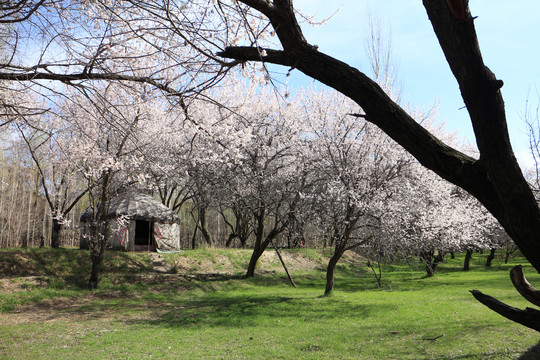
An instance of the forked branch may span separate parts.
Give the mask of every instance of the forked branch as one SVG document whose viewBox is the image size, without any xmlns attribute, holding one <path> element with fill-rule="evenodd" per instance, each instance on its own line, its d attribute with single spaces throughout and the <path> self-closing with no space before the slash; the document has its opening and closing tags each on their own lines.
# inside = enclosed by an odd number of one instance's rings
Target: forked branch
<svg viewBox="0 0 540 360">
<path fill-rule="evenodd" d="M 519 309 L 508 305 L 496 299 L 477 290 L 472 290 L 471 292 L 476 299 L 487 307 L 512 321 L 516 322 L 535 330 L 540 331 L 540 311 L 531 308 Z M 527 280 L 524 276 L 522 266 L 518 265 L 510 270 L 510 277 L 512 282 L 520 294 L 526 299 L 535 305 L 540 306 L 540 291 L 534 288 Z"/>
<path fill-rule="evenodd" d="M 533 287 L 527 280 L 524 276 L 522 266 L 518 265 L 510 270 L 510 277 L 512 282 L 514 286 L 523 297 L 535 305 L 540 307 L 540 291 Z"/>
</svg>

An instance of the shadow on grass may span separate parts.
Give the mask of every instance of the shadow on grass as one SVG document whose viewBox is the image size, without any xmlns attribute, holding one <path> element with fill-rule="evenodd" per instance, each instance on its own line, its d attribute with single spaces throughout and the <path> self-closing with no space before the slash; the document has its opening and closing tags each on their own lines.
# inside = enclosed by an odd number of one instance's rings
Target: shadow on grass
<svg viewBox="0 0 540 360">
<path fill-rule="evenodd" d="M 283 322 L 320 322 L 326 319 L 346 318 L 352 316 L 360 319 L 370 317 L 381 308 L 369 305 L 352 307 L 341 301 L 332 301 L 331 299 L 318 297 L 313 298 L 300 298 L 284 296 L 267 296 L 262 294 L 259 295 L 221 296 L 181 302 L 175 302 L 164 307 L 158 304 L 158 310 L 161 306 L 161 310 L 154 311 L 154 319 L 136 319 L 128 321 L 128 323 L 150 325 L 162 327 L 183 327 L 187 326 L 202 327 L 209 327 L 220 326 L 229 328 L 234 327 L 240 328 L 256 326 L 274 319 L 279 319 Z"/>
<path fill-rule="evenodd" d="M 158 275 L 154 274 L 115 276 L 110 275 L 103 279 L 103 285 L 95 292 L 85 291 L 69 298 L 61 297 L 54 299 L 48 296 L 46 301 L 29 302 L 19 311 L 29 314 L 33 312 L 42 314 L 46 313 L 49 319 L 81 316 L 81 320 L 114 317 L 123 322 L 161 327 L 180 327 L 184 326 L 203 327 L 219 326 L 228 327 L 245 327 L 257 325 L 262 321 L 271 321 L 276 318 L 297 321 L 300 313 L 303 321 L 315 322 L 331 318 L 349 317 L 368 318 L 381 309 L 371 305 L 351 306 L 343 299 L 336 300 L 331 297 L 321 297 L 324 291 L 323 282 L 316 281 L 311 285 L 319 290 L 314 293 L 305 287 L 299 291 L 290 287 L 286 279 L 279 276 L 260 276 L 250 279 L 243 279 L 241 275 L 214 274 L 209 273 L 193 275 Z M 86 285 L 75 277 L 63 279 L 78 285 Z M 49 284 L 44 287 L 51 288 L 54 284 Z M 55 281 L 62 282 L 60 277 Z"/>
<path fill-rule="evenodd" d="M 87 278 L 90 275 L 91 265 L 89 252 L 71 248 L 62 248 L 58 249 L 48 248 L 27 248 L 25 249 L 2 249 L 0 252 L 0 273 L 2 278 L 33 276 L 63 276 Z M 134 255 L 130 253 L 117 251 L 107 251 L 102 265 L 102 273 L 139 273 L 151 270 L 152 266 L 147 254 L 143 253 Z"/>
<path fill-rule="evenodd" d="M 381 310 L 380 306 L 349 304 L 347 300 L 321 296 L 323 289 L 319 294 L 303 291 L 291 290 L 279 277 L 275 277 L 241 280 L 240 276 L 217 274 L 203 274 L 196 277 L 183 277 L 178 275 L 145 277 L 137 276 L 127 276 L 115 279 L 120 285 L 110 283 L 110 288 L 93 292 L 87 291 L 56 298 L 49 295 L 34 302 L 28 302 L 17 310 L 17 314 L 34 317 L 37 322 L 44 317 L 48 320 L 71 318 L 81 321 L 103 319 L 117 320 L 129 324 L 170 328 L 185 327 L 203 328 L 208 327 L 233 327 L 244 328 L 279 319 L 283 321 L 321 323 L 328 319 L 348 318 L 352 316 L 361 319 L 373 316 Z M 256 283 L 265 283 L 265 287 L 261 288 Z"/>
<path fill-rule="evenodd" d="M 519 360 L 536 360 L 540 359 L 540 341 L 539 343 L 535 345 L 530 348 L 523 354 L 517 359 Z"/>
</svg>

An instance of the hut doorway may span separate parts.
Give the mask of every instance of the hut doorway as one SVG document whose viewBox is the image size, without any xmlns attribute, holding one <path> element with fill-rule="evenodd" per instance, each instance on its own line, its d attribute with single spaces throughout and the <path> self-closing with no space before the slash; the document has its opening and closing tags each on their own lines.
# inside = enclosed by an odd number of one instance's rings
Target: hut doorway
<svg viewBox="0 0 540 360">
<path fill-rule="evenodd" d="M 153 223 L 148 221 L 140 220 L 136 220 L 135 229 L 135 251 L 156 251 L 156 246 L 155 241 L 153 235 Z"/>
</svg>

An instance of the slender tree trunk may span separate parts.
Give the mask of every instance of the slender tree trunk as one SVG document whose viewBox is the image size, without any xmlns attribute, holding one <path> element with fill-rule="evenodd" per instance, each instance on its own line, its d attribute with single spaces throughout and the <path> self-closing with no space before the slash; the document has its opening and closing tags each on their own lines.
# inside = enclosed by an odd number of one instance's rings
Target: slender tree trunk
<svg viewBox="0 0 540 360">
<path fill-rule="evenodd" d="M 256 265 L 260 257 L 268 244 L 264 246 L 263 241 L 264 228 L 265 208 L 261 207 L 258 211 L 255 216 L 257 223 L 257 227 L 255 233 L 255 241 L 254 248 L 252 254 L 245 277 L 247 278 L 254 277 Z"/>
<path fill-rule="evenodd" d="M 213 242 L 212 237 L 206 226 L 206 207 L 203 207 L 199 208 L 199 223 L 200 229 L 204 239 L 207 246 L 211 247 L 213 246 Z"/>
<path fill-rule="evenodd" d="M 375 269 L 372 262 L 370 261 L 368 261 L 367 266 L 371 268 L 373 274 L 376 280 L 378 288 L 381 288 L 382 268 L 381 262 L 380 259 L 378 259 L 376 260 L 377 264 L 377 272 Z"/>
<path fill-rule="evenodd" d="M 92 291 L 93 290 L 97 289 L 99 281 L 99 276 L 101 264 L 102 261 L 97 259 L 98 258 L 94 258 L 92 262 L 91 275 L 90 273 L 89 283 L 89 287 Z"/>
<path fill-rule="evenodd" d="M 285 270 L 286 274 L 291 285 L 296 288 L 297 287 L 289 272 L 287 267 L 278 249 L 278 248 L 272 240 L 271 242 L 280 261 L 284 270 Z"/>
<path fill-rule="evenodd" d="M 473 253 L 472 249 L 467 249 L 466 252 L 466 254 L 464 262 L 463 271 L 469 271 L 470 267 L 470 261 L 472 257 L 472 253 Z"/>
<path fill-rule="evenodd" d="M 253 277 L 255 273 L 256 263 L 257 265 L 258 260 L 262 255 L 268 246 L 277 236 L 281 231 L 280 229 L 274 227 L 262 242 L 256 241 L 255 247 L 251 257 L 247 272 L 246 273 L 245 278 Z"/>
<path fill-rule="evenodd" d="M 88 284 L 90 289 L 94 290 L 98 287 L 100 270 L 104 255 L 107 246 L 109 234 L 108 233 L 108 227 L 105 218 L 108 206 L 108 193 L 109 189 L 108 187 L 112 170 L 108 170 L 104 175 L 103 180 L 99 205 L 97 210 L 94 214 L 93 231 L 91 232 L 91 236 L 89 244 L 90 250 L 90 254 L 92 265 L 91 273 Z"/>
<path fill-rule="evenodd" d="M 51 247 L 54 248 L 60 248 L 60 236 L 62 228 L 62 224 L 60 223 L 58 219 L 53 218 L 52 220 L 51 233 Z"/>
<path fill-rule="evenodd" d="M 91 233 L 92 238 L 91 241 L 95 241 L 93 245 L 90 249 L 91 261 L 92 265 L 91 272 L 88 284 L 91 290 L 97 289 L 99 282 L 99 277 L 101 266 L 106 248 L 107 244 L 108 236 L 108 229 L 107 224 L 101 221 L 99 219 L 97 223 L 92 225 L 94 229 Z"/>
<path fill-rule="evenodd" d="M 333 290 L 335 281 L 334 280 L 335 269 L 337 264 L 344 252 L 344 246 L 336 246 L 336 248 L 333 255 L 330 259 L 327 268 L 326 276 L 326 280 L 325 295 L 327 296 L 331 294 Z"/>
<path fill-rule="evenodd" d="M 256 243 L 250 259 L 245 277 L 246 278 L 254 277 L 255 275 L 255 271 L 257 263 L 259 259 L 262 255 L 267 247 L 269 243 L 270 242 L 265 240 L 265 241 L 257 243 L 256 241 Z"/>
<path fill-rule="evenodd" d="M 225 247 L 229 248 L 230 247 L 231 247 L 233 240 L 237 237 L 239 237 L 234 233 L 230 233 L 226 242 Z"/>
<path fill-rule="evenodd" d="M 241 244 L 241 248 L 244 248 L 245 249 L 247 245 L 247 242 L 248 236 L 241 235 L 240 237 L 239 235 L 239 239 Z"/>
<path fill-rule="evenodd" d="M 442 257 L 440 253 L 436 256 L 435 257 L 435 253 L 432 249 L 428 251 L 422 251 L 420 254 L 420 258 L 424 261 L 425 265 L 426 273 L 426 277 L 431 277 L 433 276 L 438 265 L 442 260 Z"/>
<path fill-rule="evenodd" d="M 196 224 L 194 231 L 192 235 L 191 242 L 191 249 L 195 249 L 196 247 L 196 238 L 197 232 L 199 227 Z"/>
<path fill-rule="evenodd" d="M 487 256 L 486 267 L 491 267 L 493 259 L 495 258 L 495 254 L 496 250 L 497 249 L 493 248 L 491 250 L 490 248 L 490 253 L 488 257 Z"/>
<path fill-rule="evenodd" d="M 0 195 L 0 213 L 5 214 L 6 212 L 4 208 L 4 199 L 7 193 L 3 192 Z M 4 226 L 0 226 L 0 248 L 5 246 L 4 245 L 4 231 L 5 227 Z M 2 173 L 2 178 L 0 184 L 4 184 L 5 182 L 5 171 L 4 167 L 1 167 Z"/>
<path fill-rule="evenodd" d="M 46 203 L 47 202 L 44 202 L 43 209 L 42 229 L 42 233 L 40 237 L 40 248 L 44 247 L 45 245 L 45 239 L 47 236 L 47 221 L 48 217 L 47 216 L 47 212 L 49 208 Z"/>
<path fill-rule="evenodd" d="M 25 248 L 28 247 L 29 239 L 30 239 L 32 219 L 33 218 L 32 213 L 32 206 L 31 208 L 32 202 L 32 197 L 33 193 L 29 192 L 28 205 L 27 210 L 28 214 L 26 228 L 26 233 L 23 238 L 22 241 L 21 247 Z"/>
</svg>

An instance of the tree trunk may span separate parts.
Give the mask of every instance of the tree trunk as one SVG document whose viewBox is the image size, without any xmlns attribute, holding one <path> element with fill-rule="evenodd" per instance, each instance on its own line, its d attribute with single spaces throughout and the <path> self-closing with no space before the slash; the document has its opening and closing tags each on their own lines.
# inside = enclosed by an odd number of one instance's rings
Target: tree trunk
<svg viewBox="0 0 540 360">
<path fill-rule="evenodd" d="M 90 277 L 88 283 L 90 289 L 93 290 L 97 289 L 99 282 L 99 278 L 100 270 L 107 244 L 108 236 L 108 228 L 105 222 L 98 220 L 96 220 L 92 226 L 90 244 L 90 254 L 92 266 L 91 271 Z M 102 215 L 98 214 L 98 218 L 101 219 Z"/>
<path fill-rule="evenodd" d="M 431 277 L 433 276 L 435 271 L 432 266 L 431 262 L 426 262 L 425 264 L 427 265 L 425 266 L 426 272 L 426 277 Z"/>
<path fill-rule="evenodd" d="M 92 265 L 91 272 L 88 284 L 90 289 L 93 290 L 97 289 L 99 281 L 99 279 L 100 267 L 102 262 L 102 258 L 94 257 L 92 257 Z"/>
<path fill-rule="evenodd" d="M 241 248 L 245 249 L 247 246 L 248 235 L 244 236 L 244 235 L 240 236 L 239 235 L 240 245 L 241 243 Z"/>
<path fill-rule="evenodd" d="M 471 261 L 473 251 L 471 249 L 467 249 L 466 252 L 466 254 L 464 262 L 463 271 L 469 271 L 470 267 L 470 259 Z"/>
<path fill-rule="evenodd" d="M 255 239 L 254 248 L 252 254 L 245 277 L 247 278 L 254 277 L 256 265 L 260 257 L 268 244 L 265 246 L 263 246 L 264 222 L 265 214 L 266 212 L 264 206 L 261 206 L 258 211 L 255 215 L 257 226 L 255 233 Z"/>
<path fill-rule="evenodd" d="M 280 232 L 280 230 L 276 228 L 273 228 L 263 241 L 256 241 L 255 247 L 249 262 L 248 267 L 245 278 L 254 277 L 255 273 L 255 270 L 258 260 L 262 255 L 268 246 L 277 236 Z"/>
<path fill-rule="evenodd" d="M 382 284 L 381 280 L 382 278 L 382 267 L 381 263 L 380 258 L 377 258 L 377 260 L 375 260 L 377 264 L 377 272 L 375 269 L 372 262 L 368 261 L 367 266 L 371 268 L 373 274 L 376 280 L 378 288 L 381 288 Z"/>
<path fill-rule="evenodd" d="M 192 236 L 191 243 L 191 249 L 195 249 L 196 247 L 196 238 L 197 232 L 199 227 L 196 225 Z"/>
<path fill-rule="evenodd" d="M 227 248 L 231 247 L 233 240 L 238 237 L 235 233 L 230 233 L 226 242 L 225 247 L 227 247 Z"/>
<path fill-rule="evenodd" d="M 213 246 L 213 242 L 212 237 L 206 226 L 206 207 L 203 207 L 199 208 L 199 223 L 200 229 L 204 239 L 207 246 L 211 247 Z"/>
<path fill-rule="evenodd" d="M 439 264 L 444 262 L 444 254 L 442 251 L 438 251 L 436 256 L 434 258 L 433 263 L 433 267 L 432 265 L 434 272 L 435 270 Z"/>
<path fill-rule="evenodd" d="M 108 208 L 108 199 L 109 183 L 111 175 L 111 170 L 109 170 L 104 173 L 101 191 L 100 202 L 94 214 L 93 223 L 91 229 L 91 234 L 89 242 L 90 254 L 92 266 L 90 277 L 88 283 L 90 289 L 93 290 L 98 287 L 100 269 L 106 249 L 109 235 L 108 233 L 109 229 L 105 220 L 105 215 Z"/>
<path fill-rule="evenodd" d="M 265 249 L 261 249 L 261 245 L 259 245 L 253 250 L 248 267 L 245 276 L 245 278 L 255 277 L 255 270 L 258 260 L 263 253 Z"/>
<path fill-rule="evenodd" d="M 510 253 L 508 252 L 506 252 L 505 257 L 504 263 L 507 264 L 508 264 L 509 259 L 510 255 Z"/>
<path fill-rule="evenodd" d="M 495 248 L 491 248 L 493 249 L 490 249 L 490 253 L 488 257 L 487 256 L 486 267 L 491 267 L 492 263 L 493 259 L 494 261 L 496 249 Z"/>
<path fill-rule="evenodd" d="M 431 277 L 433 276 L 438 265 L 441 260 L 441 256 L 440 252 L 435 258 L 435 251 L 433 250 L 428 250 L 420 252 L 420 258 L 425 262 L 426 277 Z"/>
<path fill-rule="evenodd" d="M 62 228 L 62 224 L 60 223 L 58 219 L 53 218 L 52 220 L 51 235 L 51 247 L 54 248 L 60 248 L 60 236 Z"/>
<path fill-rule="evenodd" d="M 336 246 L 336 248 L 333 255 L 330 259 L 327 267 L 326 278 L 326 282 L 325 293 L 323 293 L 327 296 L 331 294 L 334 288 L 334 279 L 335 269 L 337 264 L 344 252 L 344 249 L 341 249 L 341 247 Z"/>
</svg>

